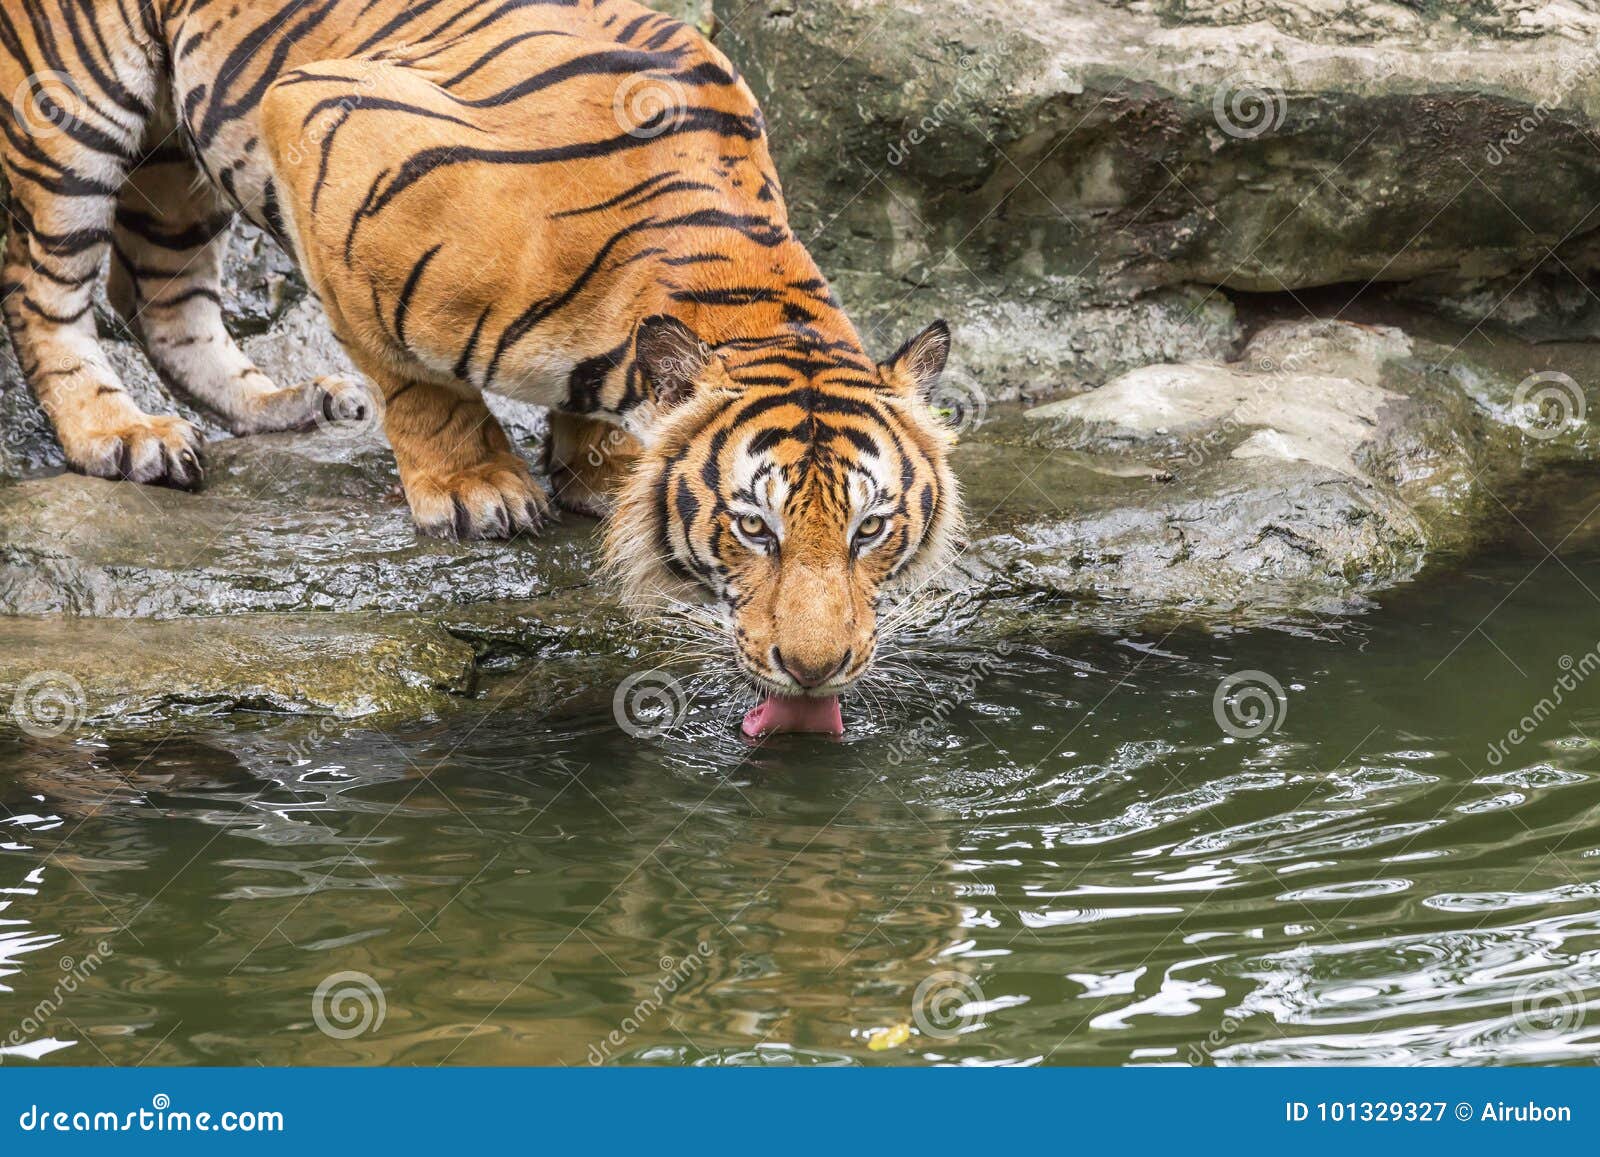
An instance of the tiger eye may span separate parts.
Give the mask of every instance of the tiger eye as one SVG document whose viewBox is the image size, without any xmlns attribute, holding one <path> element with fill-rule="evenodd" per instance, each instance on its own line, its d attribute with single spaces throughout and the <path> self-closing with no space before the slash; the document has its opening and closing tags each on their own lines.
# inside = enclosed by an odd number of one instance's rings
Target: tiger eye
<svg viewBox="0 0 1600 1157">
<path fill-rule="evenodd" d="M 885 521 L 882 516 L 873 515 L 863 520 L 857 528 L 857 538 L 863 540 L 875 538 L 884 529 Z"/>
<path fill-rule="evenodd" d="M 738 527 L 743 534 L 751 538 L 760 538 L 766 536 L 768 532 L 767 524 L 759 515 L 741 515 L 738 521 Z"/>
</svg>

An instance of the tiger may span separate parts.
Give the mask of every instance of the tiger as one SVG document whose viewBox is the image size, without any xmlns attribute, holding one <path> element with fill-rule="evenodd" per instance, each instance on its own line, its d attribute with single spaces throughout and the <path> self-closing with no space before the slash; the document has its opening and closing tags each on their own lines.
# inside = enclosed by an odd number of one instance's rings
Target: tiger
<svg viewBox="0 0 1600 1157">
<path fill-rule="evenodd" d="M 96 285 L 165 381 L 242 436 L 380 416 L 417 531 L 457 541 L 534 535 L 561 510 L 604 517 L 602 555 L 630 605 L 645 616 L 664 606 L 708 607 L 742 674 L 764 695 L 744 731 L 844 731 L 838 697 L 873 665 L 884 598 L 941 570 L 963 534 L 962 498 L 949 461 L 955 436 L 932 402 L 950 353 L 951 329 L 939 320 L 876 362 L 791 225 L 758 101 L 727 57 L 695 28 L 626 0 L 0 0 L 0 80 L 9 225 L 0 279 L 5 325 L 28 383 L 53 425 L 70 469 L 101 478 L 194 490 L 204 482 L 203 438 L 182 417 L 144 413 L 130 397 L 96 335 Z M 224 328 L 220 279 L 230 228 L 242 216 L 289 253 L 363 381 L 334 374 L 284 386 L 263 375 Z M 548 494 L 484 402 L 488 392 L 549 407 Z"/>
</svg>

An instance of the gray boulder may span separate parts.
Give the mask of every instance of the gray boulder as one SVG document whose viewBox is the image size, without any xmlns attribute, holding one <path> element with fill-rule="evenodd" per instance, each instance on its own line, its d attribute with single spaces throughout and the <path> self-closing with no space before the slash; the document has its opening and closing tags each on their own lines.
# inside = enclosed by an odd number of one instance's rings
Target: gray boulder
<svg viewBox="0 0 1600 1157">
<path fill-rule="evenodd" d="M 1015 593 L 1102 600 L 1114 605 L 1111 620 L 1184 617 L 1250 623 L 1348 611 L 1373 594 L 1462 554 L 1496 532 L 1507 516 L 1495 495 L 1526 488 L 1528 467 L 1588 458 L 1588 427 L 1579 417 L 1596 398 L 1571 375 L 1555 370 L 1518 380 L 1395 329 L 1330 321 L 1272 324 L 1255 335 L 1236 362 L 1153 365 L 1123 374 L 1097 390 L 1030 410 L 1010 437 L 1040 452 L 1025 491 L 1001 503 L 1007 531 L 979 537 L 975 551 L 985 583 Z M 1006 472 L 987 456 L 973 500 L 982 506 L 1006 486 Z"/>
<path fill-rule="evenodd" d="M 852 301 L 917 315 L 971 304 L 1051 301 L 1054 316 L 1117 332 L 1124 354 L 1073 360 L 1041 315 L 1019 310 L 1002 343 L 1038 352 L 1034 364 L 1006 364 L 1005 383 L 1071 385 L 1165 358 L 1147 348 L 1145 316 L 1119 313 L 1116 301 L 1190 282 L 1260 293 L 1336 283 L 1441 278 L 1460 286 L 1531 268 L 1554 248 L 1577 274 L 1589 269 L 1600 161 L 1589 136 L 1600 108 L 1600 6 L 1590 0 L 1514 4 L 1279 0 L 972 0 L 959 6 L 886 0 L 758 0 L 722 7 L 722 43 L 762 97 L 796 223 Z M 1200 328 L 1181 357 L 1216 358 Z"/>
</svg>

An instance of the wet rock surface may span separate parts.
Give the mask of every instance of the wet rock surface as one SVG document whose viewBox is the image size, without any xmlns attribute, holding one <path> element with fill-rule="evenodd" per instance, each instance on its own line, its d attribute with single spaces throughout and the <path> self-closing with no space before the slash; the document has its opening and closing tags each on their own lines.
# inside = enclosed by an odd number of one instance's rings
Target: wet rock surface
<svg viewBox="0 0 1600 1157">
<path fill-rule="evenodd" d="M 245 615 L 165 621 L 70 618 L 0 618 L 0 695 L 13 723 L 40 735 L 81 722 L 105 726 L 137 727 L 176 716 L 235 710 L 318 715 L 349 719 L 383 715 L 418 715 L 447 709 L 458 697 L 473 692 L 477 677 L 473 648 L 433 623 L 417 619 L 360 614 L 332 616 L 298 615 Z"/>
<path fill-rule="evenodd" d="M 536 542 L 455 544 L 416 535 L 383 446 L 331 449 L 316 433 L 227 440 L 211 449 L 212 482 L 200 496 L 68 474 L 20 482 L 0 490 L 0 605 L 5 613 L 164 618 L 271 611 L 427 610 L 453 604 L 532 597 L 586 581 L 590 551 L 588 528 L 559 527 Z"/>
<path fill-rule="evenodd" d="M 1365 330 L 1339 323 L 1276 326 L 1257 335 L 1237 362 L 1168 364 L 1132 370 L 1092 392 L 1033 409 L 1025 416 L 1029 440 L 1053 459 L 1063 450 L 1089 467 L 1121 464 L 1154 480 L 1102 487 L 1069 518 L 1019 518 L 1013 537 L 994 552 L 1002 567 L 1051 595 L 1083 595 L 1239 617 L 1270 617 L 1299 608 L 1331 612 L 1414 573 L 1431 551 L 1458 545 L 1471 531 L 1471 474 L 1485 467 L 1475 451 L 1483 435 L 1467 406 L 1445 404 L 1420 377 L 1399 384 L 1404 393 L 1380 385 L 1387 364 L 1412 355 L 1412 343 L 1397 330 Z"/>
</svg>

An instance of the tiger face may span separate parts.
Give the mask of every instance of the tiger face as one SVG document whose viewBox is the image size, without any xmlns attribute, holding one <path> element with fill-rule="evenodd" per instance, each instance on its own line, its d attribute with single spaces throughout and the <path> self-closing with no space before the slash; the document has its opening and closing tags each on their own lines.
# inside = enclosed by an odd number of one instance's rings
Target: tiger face
<svg viewBox="0 0 1600 1157">
<path fill-rule="evenodd" d="M 640 326 L 637 364 L 657 402 L 654 429 L 644 433 L 645 452 L 622 488 L 607 533 L 608 561 L 636 605 L 657 596 L 712 605 L 741 672 L 766 696 L 745 722 L 748 735 L 778 730 L 843 731 L 838 696 L 871 669 L 879 644 L 879 605 L 887 592 L 928 577 L 948 560 L 963 522 L 958 487 L 947 460 L 954 438 L 925 400 L 943 371 L 949 348 L 949 328 L 937 322 L 880 366 L 847 351 L 766 342 L 711 348 L 671 319 L 650 319 Z"/>
</svg>

